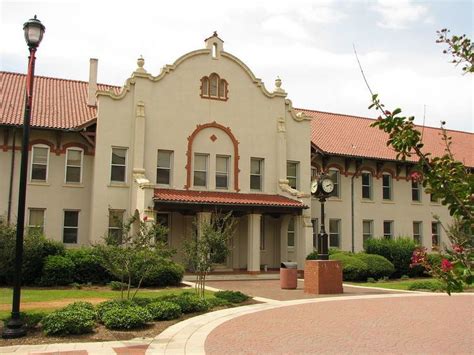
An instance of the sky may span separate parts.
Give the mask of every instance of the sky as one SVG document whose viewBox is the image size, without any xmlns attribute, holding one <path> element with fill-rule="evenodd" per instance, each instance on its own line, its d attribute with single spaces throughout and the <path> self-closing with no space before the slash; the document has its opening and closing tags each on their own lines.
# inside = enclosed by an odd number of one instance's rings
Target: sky
<svg viewBox="0 0 474 355">
<path fill-rule="evenodd" d="M 438 127 L 442 119 L 448 128 L 473 132 L 473 75 L 463 75 L 461 69 L 451 64 L 449 56 L 442 53 L 445 46 L 436 43 L 436 31 L 446 27 L 454 34 L 466 34 L 473 39 L 473 0 L 435 0 L 427 1 L 405 0 L 248 0 L 152 1 L 62 0 L 44 1 L 0 0 L 0 70 L 26 73 L 28 51 L 22 32 L 23 23 L 36 14 L 46 27 L 46 32 L 37 53 L 36 75 L 88 81 L 89 57 L 99 58 L 98 82 L 107 84 L 122 85 L 136 68 L 136 60 L 141 54 L 145 59 L 145 68 L 153 75 L 158 75 L 162 67 L 173 62 L 182 55 L 193 50 L 204 48 L 204 40 L 216 30 L 224 42 L 224 50 L 240 58 L 271 91 L 278 75 L 294 107 L 376 118 L 378 113 L 368 109 L 370 97 L 353 52 L 355 47 L 368 82 L 389 109 L 400 107 L 405 115 L 416 116 L 415 123 Z"/>
</svg>

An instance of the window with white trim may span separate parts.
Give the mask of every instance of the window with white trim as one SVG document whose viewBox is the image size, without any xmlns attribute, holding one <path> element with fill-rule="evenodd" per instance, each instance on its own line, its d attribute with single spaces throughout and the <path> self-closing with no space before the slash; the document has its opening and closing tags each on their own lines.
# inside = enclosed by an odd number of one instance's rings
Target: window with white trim
<svg viewBox="0 0 474 355">
<path fill-rule="evenodd" d="M 218 156 L 220 155 L 216 156 L 216 179 L 215 183 L 216 185 L 216 189 L 228 189 L 229 181 L 229 165 L 230 157 L 228 156 Z"/>
<path fill-rule="evenodd" d="M 372 174 L 369 172 L 363 172 L 361 173 L 362 181 L 362 198 L 365 199 L 372 199 Z"/>
<path fill-rule="evenodd" d="M 163 150 L 158 150 L 157 165 L 157 176 L 156 183 L 162 185 L 170 185 L 171 181 L 172 159 L 173 155 L 173 151 Z"/>
<path fill-rule="evenodd" d="M 260 221 L 260 250 L 263 251 L 264 251 L 266 246 L 265 233 L 265 217 L 266 216 L 262 215 Z"/>
<path fill-rule="evenodd" d="M 291 217 L 291 218 L 288 225 L 287 236 L 287 246 L 291 248 L 295 247 L 295 222 L 293 217 Z"/>
<path fill-rule="evenodd" d="M 47 181 L 48 175 L 48 168 L 50 148 L 45 145 L 34 145 L 32 148 L 31 171 L 31 181 Z"/>
<path fill-rule="evenodd" d="M 393 221 L 383 221 L 383 232 L 384 238 L 388 239 L 392 239 L 393 237 Z"/>
<path fill-rule="evenodd" d="M 207 186 L 207 182 L 208 160 L 208 155 L 206 154 L 202 154 L 196 153 L 194 156 L 194 186 L 197 187 L 205 187 Z"/>
<path fill-rule="evenodd" d="M 79 148 L 68 148 L 66 152 L 66 163 L 65 182 L 73 184 L 80 184 L 82 181 L 83 154 L 83 150 Z"/>
<path fill-rule="evenodd" d="M 365 243 L 368 239 L 373 238 L 373 220 L 363 220 L 363 243 Z"/>
<path fill-rule="evenodd" d="M 392 177 L 390 174 L 386 173 L 385 172 L 382 176 L 382 190 L 383 200 L 392 200 Z"/>
<path fill-rule="evenodd" d="M 289 182 L 289 186 L 294 189 L 298 189 L 299 181 L 298 171 L 299 169 L 299 163 L 297 162 L 291 161 L 287 161 L 287 179 Z"/>
<path fill-rule="evenodd" d="M 28 226 L 28 230 L 34 230 L 42 234 L 44 233 L 44 221 L 45 209 L 35 208 L 29 208 Z"/>
<path fill-rule="evenodd" d="M 256 190 L 261 191 L 263 188 L 263 176 L 264 160 L 260 158 L 251 158 L 250 165 L 250 189 L 252 190 Z"/>
<path fill-rule="evenodd" d="M 341 235 L 340 225 L 341 223 L 340 219 L 330 219 L 329 222 L 329 247 L 333 247 L 338 248 L 340 247 Z"/>
<path fill-rule="evenodd" d="M 122 239 L 123 227 L 123 222 L 124 210 L 119 210 L 109 209 L 109 221 L 108 234 L 110 238 L 112 238 L 115 242 L 120 243 Z"/>
<path fill-rule="evenodd" d="M 330 177 L 334 184 L 334 189 L 332 195 L 331 193 L 331 197 L 341 198 L 340 197 L 340 171 L 336 168 L 330 168 L 328 172 L 329 177 Z"/>
<path fill-rule="evenodd" d="M 414 221 L 413 224 L 413 239 L 416 244 L 421 245 L 422 245 L 422 222 L 420 221 Z"/>
<path fill-rule="evenodd" d="M 72 244 L 76 244 L 78 240 L 78 227 L 79 215 L 79 211 L 67 210 L 64 212 L 63 235 L 63 243 Z"/>
<path fill-rule="evenodd" d="M 413 179 L 411 183 L 412 197 L 412 201 L 416 202 L 420 202 L 421 200 L 421 183 L 418 181 L 414 181 Z"/>
<path fill-rule="evenodd" d="M 432 227 L 432 248 L 439 248 L 440 245 L 441 233 L 440 223 L 436 221 L 433 221 L 431 225 Z"/>
<path fill-rule="evenodd" d="M 126 172 L 127 156 L 128 148 L 112 148 L 111 167 L 111 182 L 126 182 Z"/>
</svg>

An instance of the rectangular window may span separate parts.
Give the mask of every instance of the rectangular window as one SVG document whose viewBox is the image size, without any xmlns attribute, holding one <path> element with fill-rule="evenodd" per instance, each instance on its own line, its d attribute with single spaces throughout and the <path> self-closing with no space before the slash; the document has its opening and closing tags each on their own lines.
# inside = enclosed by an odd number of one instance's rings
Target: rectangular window
<svg viewBox="0 0 474 355">
<path fill-rule="evenodd" d="M 194 186 L 202 187 L 206 187 L 207 185 L 207 179 L 208 159 L 208 155 L 202 154 L 195 154 L 194 157 Z"/>
<path fill-rule="evenodd" d="M 48 171 L 49 151 L 49 147 L 37 146 L 33 146 L 32 151 L 32 155 L 31 164 L 32 162 L 31 171 L 31 181 L 47 181 Z"/>
<path fill-rule="evenodd" d="M 372 177 L 371 173 L 367 172 L 362 172 L 362 198 L 365 199 L 372 199 Z"/>
<path fill-rule="evenodd" d="M 123 222 L 124 210 L 109 210 L 109 222 L 108 235 L 116 242 L 121 242 L 123 229 Z"/>
<path fill-rule="evenodd" d="M 386 200 L 392 200 L 392 176 L 389 174 L 384 174 L 382 175 L 383 191 L 383 199 Z"/>
<path fill-rule="evenodd" d="M 229 177 L 229 162 L 230 158 L 227 156 L 216 156 L 216 189 L 228 189 Z"/>
<path fill-rule="evenodd" d="M 433 196 L 435 195 L 431 194 L 430 195 L 430 202 L 435 203 L 439 203 L 439 199 Z"/>
<path fill-rule="evenodd" d="M 388 239 L 392 239 L 393 237 L 393 221 L 384 221 L 383 224 L 383 232 L 384 238 Z"/>
<path fill-rule="evenodd" d="M 340 247 L 340 219 L 330 219 L 329 222 L 329 247 L 333 247 L 338 248 Z"/>
<path fill-rule="evenodd" d="M 157 176 L 156 180 L 157 184 L 170 185 L 171 179 L 171 168 L 172 158 L 173 152 L 165 150 L 158 150 L 157 165 Z"/>
<path fill-rule="evenodd" d="M 373 220 L 363 220 L 363 243 L 365 243 L 368 239 L 373 238 Z"/>
<path fill-rule="evenodd" d="M 311 180 L 313 180 L 317 178 L 318 172 L 317 168 L 315 167 L 311 167 Z"/>
<path fill-rule="evenodd" d="M 318 227 L 318 219 L 313 219 L 311 220 L 312 224 L 312 229 L 313 245 L 313 249 L 315 250 L 317 249 L 317 245 Z"/>
<path fill-rule="evenodd" d="M 334 197 L 340 198 L 340 187 L 339 189 L 340 183 L 340 173 L 338 169 L 329 169 L 329 177 L 330 177 L 334 184 L 334 188 L 333 192 L 331 196 Z"/>
<path fill-rule="evenodd" d="M 413 239 L 417 245 L 422 245 L 422 222 L 420 221 L 414 221 L 413 224 Z"/>
<path fill-rule="evenodd" d="M 126 182 L 126 172 L 127 152 L 127 148 L 112 148 L 111 171 L 111 182 Z"/>
<path fill-rule="evenodd" d="M 82 182 L 82 176 L 83 154 L 83 150 L 75 148 L 68 148 L 66 155 L 66 164 L 65 183 L 76 183 L 78 184 Z"/>
<path fill-rule="evenodd" d="M 420 182 L 411 180 L 413 181 L 411 182 L 412 190 L 412 201 L 419 202 L 421 201 L 421 186 Z"/>
<path fill-rule="evenodd" d="M 440 227 L 440 223 L 438 222 L 432 222 L 432 248 L 439 248 L 440 244 L 441 234 Z"/>
<path fill-rule="evenodd" d="M 262 214 L 260 221 L 260 250 L 265 250 L 266 243 L 265 236 L 265 219 L 263 215 Z"/>
<path fill-rule="evenodd" d="M 290 247 L 294 247 L 295 245 L 295 227 L 294 218 L 292 217 L 289 222 L 288 226 L 287 241 L 287 246 Z"/>
<path fill-rule="evenodd" d="M 289 186 L 294 189 L 298 189 L 298 172 L 299 164 L 298 162 L 294 162 L 288 161 L 287 164 L 287 179 L 289 182 Z"/>
<path fill-rule="evenodd" d="M 170 242 L 169 238 L 170 218 L 170 214 L 166 213 L 157 213 L 156 216 L 156 223 L 166 228 L 167 232 L 163 235 L 160 236 L 156 235 L 158 241 L 158 237 L 162 240 L 160 241 L 167 243 L 169 246 Z"/>
<path fill-rule="evenodd" d="M 263 159 L 255 158 L 251 158 L 250 165 L 250 189 L 252 190 L 256 190 L 261 191 L 262 189 L 263 183 L 262 185 L 263 179 L 263 165 L 264 161 Z"/>
<path fill-rule="evenodd" d="M 44 233 L 44 217 L 45 209 L 41 209 L 31 208 L 29 210 L 28 229 L 37 231 L 42 234 Z"/>
<path fill-rule="evenodd" d="M 78 239 L 78 223 L 79 211 L 64 211 L 64 218 L 63 239 L 63 243 L 76 244 Z"/>
</svg>

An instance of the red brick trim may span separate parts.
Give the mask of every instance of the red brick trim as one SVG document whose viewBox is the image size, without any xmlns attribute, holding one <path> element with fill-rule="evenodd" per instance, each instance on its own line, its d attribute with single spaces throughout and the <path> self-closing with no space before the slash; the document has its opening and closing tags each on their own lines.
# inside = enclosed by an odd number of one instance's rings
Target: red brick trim
<svg viewBox="0 0 474 355">
<path fill-rule="evenodd" d="M 377 177 L 376 173 L 374 169 L 368 166 L 361 166 L 357 173 L 357 176 L 360 176 L 364 171 L 369 172 L 370 172 L 373 177 Z"/>
<path fill-rule="evenodd" d="M 230 128 L 217 123 L 216 120 L 212 122 L 201 125 L 197 125 L 196 129 L 193 132 L 188 138 L 188 146 L 186 154 L 187 156 L 187 163 L 185 167 L 187 173 L 186 184 L 184 188 L 188 190 L 191 186 L 191 170 L 193 153 L 192 148 L 194 140 L 199 133 L 204 130 L 208 128 L 216 128 L 221 130 L 227 134 L 231 140 L 233 144 L 234 148 L 234 191 L 239 192 L 239 160 L 239 147 L 238 149 L 239 141 L 235 137 L 232 132 Z"/>
<path fill-rule="evenodd" d="M 329 172 L 329 169 L 334 168 L 338 169 L 340 173 L 345 175 L 347 178 L 347 172 L 342 166 L 342 165 L 335 163 L 330 163 L 332 164 L 328 164 L 325 169 L 325 173 Z"/>
<path fill-rule="evenodd" d="M 29 145 L 29 149 L 31 152 L 32 147 L 35 145 L 39 145 L 41 144 L 49 146 L 51 152 L 57 153 L 59 150 L 59 148 L 56 148 L 54 143 L 44 139 L 34 139 L 36 140 L 31 140 Z"/>
<path fill-rule="evenodd" d="M 81 148 L 84 152 L 85 155 L 92 155 L 92 154 L 88 149 L 87 145 L 77 142 L 71 142 L 63 145 L 61 150 L 60 152 L 61 154 L 65 154 L 67 149 L 72 147 Z"/>
<path fill-rule="evenodd" d="M 383 168 L 381 172 L 380 171 L 380 176 L 381 176 L 385 173 L 387 173 L 391 175 L 395 180 L 396 176 L 396 173 L 391 169 L 387 168 Z"/>
</svg>

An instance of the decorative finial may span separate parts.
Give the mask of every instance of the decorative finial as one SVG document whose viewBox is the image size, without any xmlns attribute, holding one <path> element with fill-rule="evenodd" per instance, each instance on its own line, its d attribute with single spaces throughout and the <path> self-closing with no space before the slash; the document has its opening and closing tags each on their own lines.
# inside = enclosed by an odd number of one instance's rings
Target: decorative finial
<svg viewBox="0 0 474 355">
<path fill-rule="evenodd" d="M 213 36 L 218 37 L 217 31 L 214 31 L 213 34 Z"/>
<path fill-rule="evenodd" d="M 275 81 L 275 87 L 274 92 L 279 92 L 283 93 L 285 92 L 284 89 L 281 88 L 282 82 L 282 81 L 278 75 Z"/>
<path fill-rule="evenodd" d="M 137 66 L 138 66 L 135 72 L 142 73 L 146 73 L 146 70 L 144 68 L 145 61 L 142 55 L 140 55 L 140 56 L 137 60 Z"/>
</svg>

